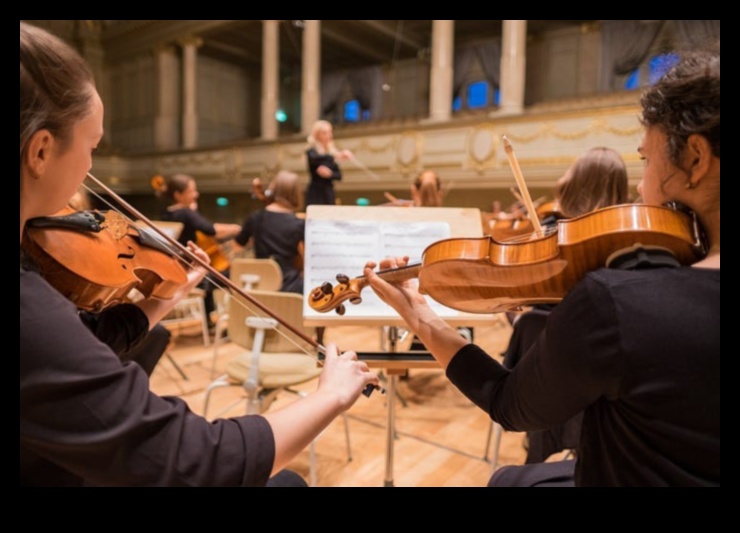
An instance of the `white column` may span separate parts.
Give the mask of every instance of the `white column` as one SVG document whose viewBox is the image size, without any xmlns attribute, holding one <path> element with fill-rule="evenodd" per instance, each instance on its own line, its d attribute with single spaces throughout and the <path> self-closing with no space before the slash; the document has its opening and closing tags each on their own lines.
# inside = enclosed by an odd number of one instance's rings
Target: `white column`
<svg viewBox="0 0 740 533">
<path fill-rule="evenodd" d="M 155 122 L 154 141 L 156 149 L 167 150 L 176 149 L 178 145 L 179 133 L 177 125 L 179 82 L 179 64 L 175 48 L 171 46 L 164 46 L 154 50 L 157 81 L 157 104 Z"/>
<path fill-rule="evenodd" d="M 454 55 L 454 20 L 433 20 L 432 37 L 432 49 L 430 79 L 429 121 L 434 122 L 446 121 L 450 119 L 452 110 Z"/>
<path fill-rule="evenodd" d="M 504 20 L 502 31 L 502 49 L 500 79 L 501 102 L 498 114 L 518 114 L 524 111 L 524 100 L 526 65 L 526 44 L 527 20 Z"/>
<path fill-rule="evenodd" d="M 182 127 L 182 138 L 183 148 L 193 148 L 197 146 L 198 140 L 197 90 L 197 48 L 202 44 L 202 40 L 195 38 L 190 38 L 180 42 L 183 49 L 183 104 Z"/>
<path fill-rule="evenodd" d="M 106 75 L 104 67 L 105 60 L 105 56 L 101 38 L 102 30 L 101 21 L 95 20 L 77 20 L 76 33 L 76 38 L 78 42 L 80 54 L 86 59 L 93 73 L 98 93 L 106 106 L 113 107 L 110 92 L 109 76 Z M 104 123 L 105 141 L 110 144 L 112 140 L 112 119 L 113 113 L 107 111 L 104 115 Z"/>
<path fill-rule="evenodd" d="M 264 140 L 275 140 L 278 136 L 278 123 L 276 118 L 279 102 L 279 20 L 263 20 L 262 63 L 262 94 L 261 135 Z"/>
<path fill-rule="evenodd" d="M 308 134 L 314 122 L 320 118 L 320 88 L 321 56 L 320 41 L 321 29 L 319 20 L 305 20 L 304 25 L 302 67 L 302 109 L 301 128 L 303 133 Z"/>
</svg>

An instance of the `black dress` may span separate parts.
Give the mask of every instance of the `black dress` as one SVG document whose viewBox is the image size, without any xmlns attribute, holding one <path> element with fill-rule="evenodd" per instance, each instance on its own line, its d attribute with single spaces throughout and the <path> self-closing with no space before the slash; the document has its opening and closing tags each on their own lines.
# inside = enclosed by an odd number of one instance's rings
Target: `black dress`
<svg viewBox="0 0 740 533">
<path fill-rule="evenodd" d="M 336 200 L 333 182 L 342 180 L 342 175 L 339 167 L 334 157 L 329 154 L 319 154 L 313 147 L 306 152 L 308 163 L 308 169 L 310 176 L 310 182 L 305 195 L 305 207 L 312 205 L 336 205 Z M 324 165 L 332 170 L 332 174 L 331 178 L 324 178 L 319 175 L 317 171 L 318 167 Z"/>
<path fill-rule="evenodd" d="M 292 212 L 275 212 L 263 208 L 246 219 L 242 226 L 242 230 L 234 240 L 244 247 L 250 238 L 254 237 L 255 258 L 273 258 L 280 266 L 283 276 L 283 284 L 280 291 L 303 294 L 303 271 L 296 268 L 299 243 L 304 240 L 305 228 L 305 220 L 299 218 Z"/>
</svg>

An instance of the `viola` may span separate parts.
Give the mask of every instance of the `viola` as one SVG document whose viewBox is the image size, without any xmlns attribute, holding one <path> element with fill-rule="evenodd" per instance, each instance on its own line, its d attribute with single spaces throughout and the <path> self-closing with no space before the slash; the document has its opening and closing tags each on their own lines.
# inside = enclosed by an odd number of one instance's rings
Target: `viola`
<svg viewBox="0 0 740 533">
<path fill-rule="evenodd" d="M 229 268 L 231 263 L 228 252 L 224 250 L 224 245 L 218 241 L 215 237 L 206 234 L 200 231 L 196 231 L 196 244 L 207 253 L 211 261 L 211 265 L 217 270 L 223 272 Z"/>
<path fill-rule="evenodd" d="M 263 184 L 261 179 L 258 177 L 253 179 L 252 184 L 252 196 L 257 199 L 261 201 L 266 205 L 272 204 L 273 199 L 269 193 L 269 191 L 266 191 Z"/>
<path fill-rule="evenodd" d="M 131 288 L 137 288 L 147 297 L 172 298 L 182 284 L 187 283 L 187 276 L 178 257 L 183 257 L 210 273 L 209 280 L 225 290 L 243 305 L 251 305 L 275 320 L 294 335 L 326 356 L 326 349 L 314 339 L 307 336 L 194 253 L 162 230 L 105 184 L 88 172 L 87 177 L 103 191 L 127 210 L 133 217 L 149 228 L 146 232 L 118 212 L 88 212 L 84 213 L 85 223 L 74 217 L 70 220 L 61 220 L 75 210 L 64 210 L 61 217 L 43 217 L 26 222 L 22 246 L 39 265 L 47 280 L 81 308 L 96 311 L 123 301 Z M 172 266 L 171 276 L 165 276 L 164 268 L 153 268 L 154 261 L 145 261 L 152 251 L 162 263 Z M 70 236 L 70 242 L 77 246 L 65 255 L 64 246 L 52 241 Z M 369 397 L 375 389 L 385 393 L 383 387 L 369 384 L 362 393 Z M 109 257 L 100 262 L 96 256 L 105 254 Z M 95 283 L 98 278 L 104 279 L 106 283 Z M 81 298 L 79 292 L 93 297 Z M 91 268 L 85 262 L 97 264 Z M 53 257 L 49 252 L 50 248 L 55 252 Z M 122 282 L 121 278 L 128 280 L 128 284 Z M 86 283 L 94 286 L 86 289 Z M 317 365 L 323 362 L 317 358 Z"/>
<path fill-rule="evenodd" d="M 441 304 L 459 311 L 473 313 L 495 313 L 518 309 L 525 305 L 559 302 L 572 287 L 590 271 L 615 264 L 627 254 L 642 250 L 673 256 L 679 264 L 689 265 L 703 258 L 704 246 L 697 222 L 686 213 L 668 207 L 627 204 L 603 208 L 575 218 L 559 220 L 556 227 L 546 233 L 502 243 L 492 237 L 444 239 L 428 246 L 423 253 L 421 263 L 378 272 L 379 277 L 394 284 L 418 277 L 420 292 L 429 296 Z M 308 302 L 312 309 L 323 313 L 333 309 L 340 314 L 345 313 L 344 302 L 361 303 L 361 290 L 369 284 L 365 276 L 352 279 L 340 274 L 336 287 L 327 282 L 311 291 Z"/>
<path fill-rule="evenodd" d="M 96 312 L 128 300 L 131 290 L 136 289 L 146 297 L 170 299 L 187 280 L 185 268 L 177 258 L 172 256 L 162 242 L 144 228 L 137 227 L 115 211 L 76 211 L 71 208 L 66 208 L 53 216 L 30 219 L 26 225 L 22 247 L 38 267 L 42 276 L 61 293 L 81 309 Z"/>
</svg>

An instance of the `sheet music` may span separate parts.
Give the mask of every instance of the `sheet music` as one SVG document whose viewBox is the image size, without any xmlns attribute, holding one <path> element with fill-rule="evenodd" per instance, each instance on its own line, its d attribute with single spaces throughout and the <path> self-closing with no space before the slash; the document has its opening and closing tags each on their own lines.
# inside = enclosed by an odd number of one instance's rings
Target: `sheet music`
<svg viewBox="0 0 740 533">
<path fill-rule="evenodd" d="M 306 220 L 304 276 L 304 317 L 314 317 L 329 314 L 316 312 L 308 305 L 308 294 L 315 288 L 326 282 L 336 285 L 336 276 L 342 273 L 351 279 L 362 275 L 364 265 L 369 260 L 377 261 L 387 257 L 409 256 L 409 264 L 420 263 L 424 250 L 428 245 L 451 236 L 449 222 L 392 222 L 310 219 Z M 358 305 L 345 302 L 346 316 L 379 317 L 397 316 L 396 312 L 376 296 L 369 286 L 361 292 L 362 303 Z M 427 297 L 430 304 L 442 316 L 457 315 L 457 311 L 448 308 Z"/>
</svg>

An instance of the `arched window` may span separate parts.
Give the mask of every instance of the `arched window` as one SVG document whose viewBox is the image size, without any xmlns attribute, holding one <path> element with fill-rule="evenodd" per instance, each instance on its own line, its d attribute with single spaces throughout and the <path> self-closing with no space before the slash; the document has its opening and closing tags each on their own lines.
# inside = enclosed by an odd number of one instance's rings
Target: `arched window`
<svg viewBox="0 0 740 533">
<path fill-rule="evenodd" d="M 362 109 L 358 100 L 356 99 L 347 101 L 344 105 L 343 120 L 344 123 L 353 123 L 370 120 L 370 110 Z"/>
<path fill-rule="evenodd" d="M 647 85 L 651 85 L 657 82 L 672 66 L 676 64 L 679 58 L 677 53 L 663 53 L 661 54 L 653 55 L 650 59 L 631 73 L 625 81 L 624 88 L 627 90 L 634 90 Z"/>
<path fill-rule="evenodd" d="M 490 83 L 486 80 L 478 80 L 466 84 L 462 92 L 464 96 L 458 96 L 453 100 L 452 109 L 454 113 L 463 110 L 468 110 L 485 108 L 493 106 L 498 106 L 500 102 L 500 92 L 498 89 L 492 90 Z"/>
</svg>

